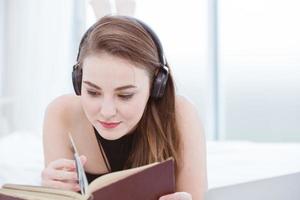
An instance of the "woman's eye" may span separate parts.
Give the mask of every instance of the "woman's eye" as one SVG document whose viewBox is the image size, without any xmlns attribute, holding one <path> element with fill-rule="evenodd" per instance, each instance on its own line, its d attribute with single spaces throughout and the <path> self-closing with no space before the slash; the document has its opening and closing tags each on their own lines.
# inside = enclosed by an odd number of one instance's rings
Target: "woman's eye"
<svg viewBox="0 0 300 200">
<path fill-rule="evenodd" d="M 100 94 L 97 92 L 91 91 L 87 91 L 87 93 L 91 96 L 96 96 Z"/>
<path fill-rule="evenodd" d="M 128 100 L 133 97 L 133 94 L 127 94 L 125 95 L 118 95 L 121 99 L 126 100 Z"/>
</svg>

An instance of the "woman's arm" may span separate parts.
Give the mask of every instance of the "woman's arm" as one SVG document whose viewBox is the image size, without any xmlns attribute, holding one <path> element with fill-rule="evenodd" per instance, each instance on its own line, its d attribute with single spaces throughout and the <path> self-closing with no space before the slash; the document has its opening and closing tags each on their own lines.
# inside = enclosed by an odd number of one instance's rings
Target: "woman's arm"
<svg viewBox="0 0 300 200">
<path fill-rule="evenodd" d="M 44 118 L 43 129 L 43 141 L 44 159 L 44 163 L 46 167 L 50 162 L 60 158 L 73 158 L 73 155 L 71 149 L 68 145 L 68 134 L 65 132 L 69 129 L 70 123 L 68 117 L 69 110 L 68 106 L 70 98 L 67 96 L 60 96 L 51 102 L 47 107 Z"/>
<path fill-rule="evenodd" d="M 81 190 L 77 182 L 77 175 L 72 151 L 69 145 L 69 140 L 67 132 L 70 128 L 70 111 L 69 106 L 72 102 L 72 98 L 66 95 L 59 97 L 49 104 L 46 110 L 44 119 L 43 130 L 43 138 L 44 160 L 45 167 L 42 172 L 42 185 L 45 186 L 64 189 L 76 191 Z M 87 162 L 86 157 L 81 156 L 81 161 L 84 165 Z"/>
<path fill-rule="evenodd" d="M 179 162 L 177 178 L 176 183 L 176 193 L 162 197 L 160 200 L 182 199 L 183 200 L 193 199 L 194 200 L 204 200 L 204 195 L 207 189 L 207 183 L 206 160 L 206 145 L 203 128 L 200 121 L 200 118 L 194 105 L 183 97 L 179 96 L 176 99 L 176 118 L 180 134 L 181 152 L 181 159 Z"/>
</svg>

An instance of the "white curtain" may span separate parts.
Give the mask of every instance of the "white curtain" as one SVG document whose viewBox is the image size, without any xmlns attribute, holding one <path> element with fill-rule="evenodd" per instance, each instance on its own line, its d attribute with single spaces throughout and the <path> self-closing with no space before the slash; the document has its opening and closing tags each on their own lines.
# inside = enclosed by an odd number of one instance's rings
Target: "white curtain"
<svg viewBox="0 0 300 200">
<path fill-rule="evenodd" d="M 3 76 L 4 56 L 4 26 L 5 28 L 4 24 L 5 20 L 4 19 L 5 15 L 5 11 L 4 6 L 5 8 L 5 2 L 1 0 L 0 1 L 0 33 L 0 65 L 0 99 L 2 95 L 2 86 L 3 88 L 2 82 Z M 0 108 L 1 110 L 1 106 L 0 104 Z"/>
<path fill-rule="evenodd" d="M 72 92 L 71 75 L 72 66 L 75 62 L 79 38 L 81 33 L 84 21 L 83 15 L 80 11 L 84 12 L 84 2 L 69 0 L 46 0 L 42 1 L 38 0 L 7 0 L 5 3 L 5 32 L 4 36 L 5 40 L 5 63 L 2 72 L 4 76 L 2 81 L 3 85 L 2 90 L 3 95 L 12 98 L 12 101 L 6 109 L 10 127 L 10 132 L 18 130 L 41 133 L 42 124 L 45 108 L 50 101 L 57 96 L 64 93 Z"/>
</svg>

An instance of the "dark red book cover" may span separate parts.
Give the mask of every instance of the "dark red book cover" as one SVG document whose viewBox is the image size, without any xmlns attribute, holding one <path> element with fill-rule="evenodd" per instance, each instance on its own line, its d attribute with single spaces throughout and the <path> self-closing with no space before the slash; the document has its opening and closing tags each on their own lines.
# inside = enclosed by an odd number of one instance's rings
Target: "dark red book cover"
<svg viewBox="0 0 300 200">
<path fill-rule="evenodd" d="M 160 196 L 161 196 L 175 192 L 175 186 L 174 163 L 174 159 L 170 159 L 160 164 L 137 173 L 117 182 L 102 188 L 93 193 L 93 200 L 136 200 L 158 200 Z"/>
</svg>

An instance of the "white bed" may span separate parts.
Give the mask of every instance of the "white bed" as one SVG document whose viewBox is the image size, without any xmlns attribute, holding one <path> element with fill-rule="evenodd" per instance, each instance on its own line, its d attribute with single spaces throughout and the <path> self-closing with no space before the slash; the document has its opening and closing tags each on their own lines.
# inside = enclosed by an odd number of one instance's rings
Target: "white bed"
<svg viewBox="0 0 300 200">
<path fill-rule="evenodd" d="M 256 180 L 300 171 L 300 143 L 260 143 L 240 141 L 217 142 L 207 141 L 207 158 L 208 180 L 208 185 L 209 189 L 213 188 Z M 40 185 L 40 174 L 43 166 L 42 143 L 41 136 L 32 133 L 22 132 L 15 132 L 0 139 L 0 186 L 8 182 L 12 183 Z"/>
</svg>

